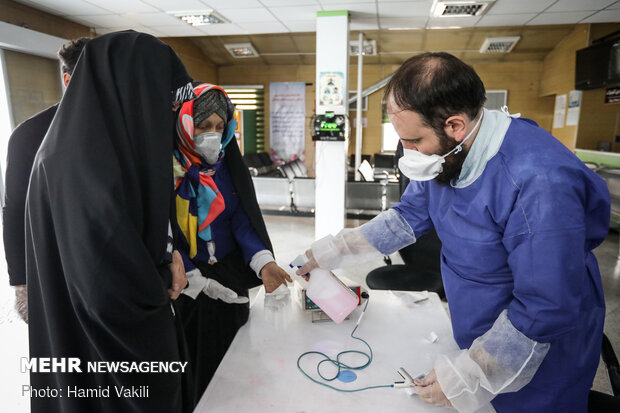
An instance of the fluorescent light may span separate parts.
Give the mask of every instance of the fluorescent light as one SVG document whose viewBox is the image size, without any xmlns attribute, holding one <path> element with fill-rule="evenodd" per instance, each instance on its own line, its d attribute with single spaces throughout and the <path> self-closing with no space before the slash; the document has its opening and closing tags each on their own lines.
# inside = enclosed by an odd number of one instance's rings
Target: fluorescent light
<svg viewBox="0 0 620 413">
<path fill-rule="evenodd" d="M 230 22 L 213 10 L 209 9 L 209 10 L 191 12 L 170 12 L 169 14 L 173 15 L 179 18 L 187 24 L 194 26 L 200 26 L 204 25 L 217 24 L 228 23 Z"/>
<path fill-rule="evenodd" d="M 251 43 L 237 43 L 233 44 L 224 44 L 225 47 L 233 57 L 237 58 L 241 58 L 258 57 L 259 53 L 256 50 Z"/>
</svg>

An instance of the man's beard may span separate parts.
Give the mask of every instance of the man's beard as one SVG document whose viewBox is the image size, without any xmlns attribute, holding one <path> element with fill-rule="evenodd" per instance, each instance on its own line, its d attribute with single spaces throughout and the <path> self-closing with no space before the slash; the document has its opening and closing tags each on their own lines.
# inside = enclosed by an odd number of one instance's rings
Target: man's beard
<svg viewBox="0 0 620 413">
<path fill-rule="evenodd" d="M 463 148 L 457 153 L 453 153 L 447 156 L 443 165 L 443 170 L 435 179 L 436 182 L 443 185 L 447 185 L 449 184 L 460 175 L 461 169 L 467 155 L 467 151 Z M 448 136 L 442 129 L 438 135 L 440 139 L 440 154 L 443 155 L 451 151 L 459 144 L 456 140 Z"/>
</svg>

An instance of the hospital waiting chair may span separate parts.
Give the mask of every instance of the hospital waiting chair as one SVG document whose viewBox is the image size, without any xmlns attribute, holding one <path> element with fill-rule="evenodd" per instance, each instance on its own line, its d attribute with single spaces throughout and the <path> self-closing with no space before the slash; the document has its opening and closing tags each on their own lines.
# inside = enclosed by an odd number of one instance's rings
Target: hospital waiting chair
<svg viewBox="0 0 620 413">
<path fill-rule="evenodd" d="M 400 250 L 399 253 L 405 264 L 392 265 L 390 260 L 387 266 L 376 268 L 367 275 L 366 282 L 369 288 L 373 289 L 388 290 L 421 291 L 425 290 L 437 293 L 441 299 L 445 299 L 445 293 L 440 269 L 441 243 L 433 227 L 427 233 L 419 237 L 415 243 Z M 410 180 L 400 173 L 399 184 L 401 196 Z M 402 146 L 399 142 L 396 154 L 396 164 L 402 153 Z"/>
<path fill-rule="evenodd" d="M 590 390 L 588 404 L 588 413 L 595 413 L 620 412 L 620 365 L 610 341 L 604 333 L 603 339 L 601 355 L 609 377 L 613 395 L 602 393 L 594 390 Z"/>
</svg>

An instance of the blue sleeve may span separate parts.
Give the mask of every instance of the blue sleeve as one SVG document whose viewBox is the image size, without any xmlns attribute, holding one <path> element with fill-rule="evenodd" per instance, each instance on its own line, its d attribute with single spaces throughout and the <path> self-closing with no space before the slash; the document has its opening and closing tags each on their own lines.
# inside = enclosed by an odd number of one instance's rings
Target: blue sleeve
<svg viewBox="0 0 620 413">
<path fill-rule="evenodd" d="M 415 238 L 418 238 L 429 230 L 433 225 L 428 212 L 428 196 L 427 192 L 429 183 L 425 182 L 411 181 L 402 195 L 400 202 L 392 207 L 403 216 L 413 230 Z"/>
<path fill-rule="evenodd" d="M 602 212 L 609 209 L 609 195 L 607 189 L 602 187 L 585 172 L 574 168 L 558 166 L 538 174 L 533 174 L 524 181 L 519 183 L 519 196 L 509 216 L 504 234 L 503 242 L 509 254 L 508 261 L 514 280 L 513 299 L 509 306 L 508 317 L 515 327 L 529 338 L 539 342 L 550 342 L 574 329 L 581 313 L 588 311 L 600 302 L 602 290 L 598 268 L 593 268 L 592 262 L 593 256 L 587 240 L 589 232 L 596 237 L 604 237 L 608 229 L 609 218 Z"/>
<path fill-rule="evenodd" d="M 239 202 L 231 219 L 232 230 L 236 241 L 242 252 L 245 262 L 249 263 L 254 255 L 258 252 L 267 249 L 267 248 L 258 236 L 251 223 L 245 211 L 241 202 Z"/>
</svg>

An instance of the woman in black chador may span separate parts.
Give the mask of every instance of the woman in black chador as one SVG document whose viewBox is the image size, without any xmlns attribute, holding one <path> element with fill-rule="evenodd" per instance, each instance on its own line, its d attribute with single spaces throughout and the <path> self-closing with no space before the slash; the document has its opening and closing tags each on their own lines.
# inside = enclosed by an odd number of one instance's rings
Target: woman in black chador
<svg viewBox="0 0 620 413">
<path fill-rule="evenodd" d="M 26 206 L 26 257 L 30 320 L 30 357 L 78 357 L 82 373 L 30 373 L 32 389 L 58 389 L 63 397 L 32 397 L 32 413 L 135 412 L 182 412 L 183 402 L 182 373 L 87 373 L 88 361 L 123 362 L 182 362 L 180 343 L 175 328 L 175 316 L 167 290 L 170 286 L 168 236 L 172 186 L 172 162 L 174 113 L 171 106 L 194 97 L 189 77 L 182 63 L 171 48 L 150 35 L 128 31 L 105 35 L 90 41 L 82 52 L 69 86 L 34 162 Z M 117 391 L 132 389 L 142 392 L 132 397 L 117 396 Z M 80 390 L 90 391 L 91 397 L 78 397 Z"/>
</svg>

